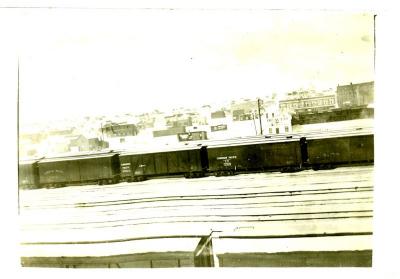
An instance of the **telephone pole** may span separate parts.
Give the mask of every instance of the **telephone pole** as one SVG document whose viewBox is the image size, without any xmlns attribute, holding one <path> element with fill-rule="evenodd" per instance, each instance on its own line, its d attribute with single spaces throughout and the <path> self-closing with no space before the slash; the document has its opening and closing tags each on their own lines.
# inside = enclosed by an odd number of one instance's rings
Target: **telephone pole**
<svg viewBox="0 0 400 279">
<path fill-rule="evenodd" d="M 260 101 L 261 101 L 258 97 L 257 101 L 258 107 L 258 113 L 260 125 L 260 134 L 263 135 L 262 121 L 261 117 L 260 108 Z"/>
</svg>

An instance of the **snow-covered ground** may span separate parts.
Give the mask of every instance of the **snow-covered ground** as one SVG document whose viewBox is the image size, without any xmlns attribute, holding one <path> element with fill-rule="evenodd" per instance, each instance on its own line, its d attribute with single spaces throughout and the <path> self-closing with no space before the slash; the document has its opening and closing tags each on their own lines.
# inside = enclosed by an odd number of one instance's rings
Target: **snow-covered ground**
<svg viewBox="0 0 400 279">
<path fill-rule="evenodd" d="M 134 183 L 123 183 L 105 186 L 94 185 L 84 186 L 72 186 L 64 188 L 20 191 L 21 255 L 26 256 L 97 256 L 154 251 L 193 251 L 201 236 L 209 235 L 211 231 L 217 231 L 214 248 L 217 253 L 231 250 L 256 252 L 293 251 L 308 249 L 341 250 L 365 250 L 372 249 L 371 236 L 372 231 L 373 185 L 373 166 L 359 166 L 320 171 L 309 170 L 296 173 L 268 173 L 246 174 L 228 177 L 208 177 L 196 179 L 173 178 L 157 179 Z M 231 237 L 256 236 L 262 239 L 243 240 L 229 239 Z M 182 236 L 193 238 L 159 239 L 165 236 Z M 305 238 L 308 234 L 321 237 Z M 289 236 L 293 239 L 289 241 L 282 240 Z M 361 237 L 352 237 L 352 235 L 360 233 Z M 336 236 L 342 234 L 351 234 L 345 237 Z M 237 244 L 232 247 L 232 241 Z"/>
</svg>

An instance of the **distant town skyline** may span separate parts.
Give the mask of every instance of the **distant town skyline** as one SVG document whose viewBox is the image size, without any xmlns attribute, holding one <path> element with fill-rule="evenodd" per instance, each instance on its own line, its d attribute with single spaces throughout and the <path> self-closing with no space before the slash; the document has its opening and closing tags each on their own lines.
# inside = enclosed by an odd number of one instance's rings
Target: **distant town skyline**
<svg viewBox="0 0 400 279">
<path fill-rule="evenodd" d="M 184 106 L 193 107 L 215 102 L 229 101 L 233 99 L 262 97 L 275 93 L 280 94 L 301 88 L 313 87 L 318 90 L 333 88 L 340 84 L 374 81 L 374 14 L 341 12 L 235 11 L 168 10 L 146 11 L 97 11 L 39 10 L 28 10 L 20 14 L 21 21 L 18 48 L 20 67 L 20 122 L 29 122 L 78 116 L 126 113 L 138 113 Z"/>
</svg>

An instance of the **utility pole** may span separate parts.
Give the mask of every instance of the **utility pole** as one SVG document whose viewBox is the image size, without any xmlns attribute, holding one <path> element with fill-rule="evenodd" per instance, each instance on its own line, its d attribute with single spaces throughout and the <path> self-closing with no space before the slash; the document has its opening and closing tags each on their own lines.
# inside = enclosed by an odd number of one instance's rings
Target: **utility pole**
<svg viewBox="0 0 400 279">
<path fill-rule="evenodd" d="M 260 134 L 263 135 L 262 121 L 261 117 L 260 108 L 260 100 L 258 97 L 257 101 L 258 107 L 258 113 L 260 125 Z"/>
<path fill-rule="evenodd" d="M 102 138 L 101 136 L 102 144 L 101 142 L 102 146 L 104 141 L 104 136 L 102 122 L 100 122 L 101 126 L 101 132 Z"/>
<path fill-rule="evenodd" d="M 252 117 L 255 130 L 255 135 L 257 135 L 257 133 L 258 135 L 256 126 L 255 121 L 255 112 L 253 111 L 251 115 Z"/>
</svg>

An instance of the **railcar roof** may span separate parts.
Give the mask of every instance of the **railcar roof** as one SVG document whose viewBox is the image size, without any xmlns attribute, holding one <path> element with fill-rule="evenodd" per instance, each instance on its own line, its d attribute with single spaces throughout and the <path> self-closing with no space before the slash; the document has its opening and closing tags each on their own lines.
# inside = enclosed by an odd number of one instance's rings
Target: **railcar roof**
<svg viewBox="0 0 400 279">
<path fill-rule="evenodd" d="M 314 133 L 304 134 L 303 136 L 307 138 L 308 139 L 318 139 L 331 138 L 350 137 L 357 136 L 372 135 L 374 134 L 372 130 L 356 130 L 354 131 L 343 131 L 320 133 Z"/>
<path fill-rule="evenodd" d="M 110 152 L 106 153 L 102 152 L 104 153 L 92 153 L 84 154 L 69 156 L 50 157 L 39 160 L 39 164 L 41 163 L 54 162 L 61 161 L 80 160 L 90 159 L 99 158 L 104 158 L 111 157 L 117 154 L 116 152 Z"/>
<path fill-rule="evenodd" d="M 201 148 L 201 144 L 192 144 L 194 145 L 174 146 L 156 146 L 152 148 L 141 149 L 133 150 L 129 150 L 121 151 L 120 154 L 122 156 L 127 155 L 144 154 L 161 153 L 177 151 L 198 150 Z"/>
<path fill-rule="evenodd" d="M 291 135 L 303 137 L 309 137 L 318 136 L 322 137 L 335 135 L 339 135 L 364 134 L 373 134 L 373 128 L 369 127 L 359 127 L 361 128 L 356 128 L 337 130 L 319 131 L 315 131 L 301 132 L 288 134 Z"/>
<path fill-rule="evenodd" d="M 220 147 L 239 146 L 249 145 L 262 144 L 271 144 L 276 143 L 291 142 L 295 142 L 299 141 L 299 138 L 295 137 L 286 136 L 284 137 L 264 138 L 257 139 L 253 139 L 249 140 L 249 139 L 244 140 L 240 140 L 220 142 L 212 142 L 206 143 L 203 145 L 208 147 L 206 148 L 216 148 Z"/>
<path fill-rule="evenodd" d="M 24 165 L 33 164 L 39 161 L 41 159 L 28 159 L 24 160 L 20 160 L 19 162 L 19 165 Z"/>
</svg>

